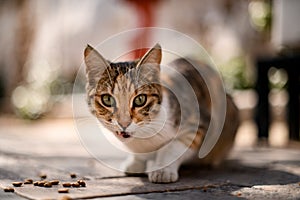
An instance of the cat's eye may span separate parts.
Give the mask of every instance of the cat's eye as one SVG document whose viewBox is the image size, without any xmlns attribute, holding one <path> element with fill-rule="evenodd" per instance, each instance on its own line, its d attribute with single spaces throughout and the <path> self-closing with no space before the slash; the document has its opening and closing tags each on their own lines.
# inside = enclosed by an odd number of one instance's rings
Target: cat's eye
<svg viewBox="0 0 300 200">
<path fill-rule="evenodd" d="M 101 100 L 104 106 L 109 107 L 111 107 L 115 105 L 115 100 L 112 96 L 108 94 L 105 94 L 101 96 Z"/>
<path fill-rule="evenodd" d="M 136 107 L 140 107 L 144 106 L 147 100 L 147 95 L 143 94 L 141 94 L 136 97 L 135 98 L 133 102 L 134 106 Z"/>
</svg>

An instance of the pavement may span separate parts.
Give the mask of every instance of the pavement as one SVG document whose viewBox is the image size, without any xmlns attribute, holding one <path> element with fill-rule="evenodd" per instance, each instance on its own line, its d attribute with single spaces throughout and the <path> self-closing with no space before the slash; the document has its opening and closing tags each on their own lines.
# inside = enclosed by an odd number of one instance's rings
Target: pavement
<svg viewBox="0 0 300 200">
<path fill-rule="evenodd" d="M 193 165 L 183 166 L 180 172 L 180 181 L 170 184 L 157 184 L 149 183 L 146 176 L 129 177 L 106 164 L 118 165 L 124 158 L 117 153 L 106 149 L 104 142 L 97 142 L 97 149 L 105 155 L 104 159 L 95 158 L 92 148 L 88 148 L 83 140 L 82 135 L 78 134 L 78 127 L 71 118 L 59 118 L 47 119 L 31 122 L 1 116 L 0 124 L 0 199 L 66 199 L 87 199 L 110 200 L 115 199 L 120 200 L 131 199 L 135 200 L 150 199 L 224 199 L 300 199 L 300 144 L 296 141 L 284 147 L 272 147 L 265 145 L 241 145 L 237 143 L 226 161 L 219 168 L 213 169 Z M 34 186 L 30 184 L 14 187 L 14 193 L 4 192 L 3 188 L 10 186 L 12 182 L 30 178 L 39 182 L 41 173 L 47 175 L 46 180 L 58 179 L 60 184 L 49 188 Z M 75 182 L 79 179 L 83 179 L 86 183 L 86 187 L 70 188 L 68 193 L 58 193 L 58 189 L 63 188 L 62 182 Z M 239 134 L 238 141 L 246 140 L 249 136 Z M 70 173 L 76 174 L 76 178 L 71 178 Z"/>
</svg>

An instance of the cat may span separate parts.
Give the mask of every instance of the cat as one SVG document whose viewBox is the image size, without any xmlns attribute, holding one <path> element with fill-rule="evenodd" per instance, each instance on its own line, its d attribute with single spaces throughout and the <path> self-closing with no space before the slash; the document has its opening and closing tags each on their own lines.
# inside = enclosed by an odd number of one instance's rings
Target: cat
<svg viewBox="0 0 300 200">
<path fill-rule="evenodd" d="M 176 73 L 162 74 L 161 70 L 162 48 L 157 44 L 139 59 L 126 62 L 111 62 L 105 59 L 102 55 L 88 44 L 84 51 L 84 57 L 87 81 L 86 88 L 88 105 L 91 112 L 98 120 L 104 126 L 133 153 L 128 158 L 122 165 L 124 171 L 130 174 L 147 172 L 149 181 L 155 183 L 168 183 L 175 182 L 179 179 L 178 170 L 183 163 L 197 159 L 198 153 L 210 124 L 211 116 L 211 98 L 204 79 L 192 65 L 192 61 L 186 58 L 179 58 L 170 63 L 169 66 L 184 77 L 190 85 L 196 97 L 193 102 L 179 77 Z M 226 156 L 233 145 L 236 132 L 239 124 L 238 115 L 238 110 L 230 96 L 226 94 L 225 106 L 227 107 L 223 130 L 215 146 L 205 158 L 199 159 L 199 163 L 215 166 L 219 165 Z M 209 78 L 214 79 L 209 66 L 197 62 L 198 68 L 207 72 Z M 180 95 L 174 94 L 173 89 L 179 91 Z M 189 127 L 197 127 L 193 133 Z M 168 89 L 164 84 L 169 85 Z M 196 117 L 201 113 L 200 118 Z"/>
</svg>

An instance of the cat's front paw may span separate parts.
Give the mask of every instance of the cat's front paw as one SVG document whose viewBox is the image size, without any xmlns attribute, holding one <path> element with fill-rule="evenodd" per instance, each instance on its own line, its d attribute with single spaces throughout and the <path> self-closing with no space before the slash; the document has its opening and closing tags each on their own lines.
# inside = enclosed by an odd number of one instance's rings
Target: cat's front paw
<svg viewBox="0 0 300 200">
<path fill-rule="evenodd" d="M 161 169 L 151 172 L 148 173 L 148 178 L 150 182 L 157 183 L 170 183 L 175 182 L 177 181 L 179 176 L 178 175 L 178 171 L 175 169 L 170 168 L 172 167 L 168 167 Z"/>
</svg>

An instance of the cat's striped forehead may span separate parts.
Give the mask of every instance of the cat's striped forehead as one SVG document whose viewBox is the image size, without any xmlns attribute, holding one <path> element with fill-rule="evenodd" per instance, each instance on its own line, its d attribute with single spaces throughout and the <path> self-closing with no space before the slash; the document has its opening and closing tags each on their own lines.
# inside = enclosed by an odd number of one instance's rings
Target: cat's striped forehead
<svg viewBox="0 0 300 200">
<path fill-rule="evenodd" d="M 113 84 L 114 84 L 112 88 L 110 89 L 112 90 L 111 92 L 116 95 L 119 94 L 120 96 L 120 94 L 124 96 L 126 94 L 130 94 L 135 92 L 137 88 L 137 85 L 135 80 L 133 71 L 128 71 L 127 73 L 118 75 L 118 76 L 115 80 Z"/>
<path fill-rule="evenodd" d="M 160 80 L 159 76 L 159 71 L 154 70 L 143 66 L 137 66 L 137 61 L 131 61 L 129 62 L 110 63 L 110 65 L 104 72 L 101 76 L 99 81 L 97 90 L 104 91 L 108 91 L 112 93 L 124 91 L 133 92 L 139 88 L 150 87 L 154 84 L 159 84 Z"/>
<path fill-rule="evenodd" d="M 124 74 L 123 75 L 127 73 L 130 69 L 132 69 L 136 67 L 137 63 L 136 61 L 133 61 L 129 62 L 122 62 L 114 63 L 110 63 L 110 70 L 114 70 L 118 75 L 120 74 Z"/>
<path fill-rule="evenodd" d="M 101 76 L 101 77 L 98 84 L 98 90 L 102 90 L 103 91 L 107 90 L 112 92 L 115 88 L 116 86 L 124 84 L 123 87 L 126 86 L 126 82 L 130 83 L 133 79 L 132 70 L 136 68 L 137 62 L 133 61 L 129 62 L 126 62 L 110 63 L 109 67 L 105 70 Z M 121 80 L 122 84 L 119 84 Z"/>
</svg>

